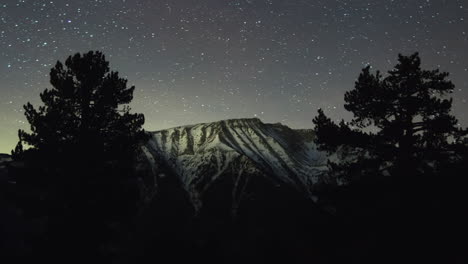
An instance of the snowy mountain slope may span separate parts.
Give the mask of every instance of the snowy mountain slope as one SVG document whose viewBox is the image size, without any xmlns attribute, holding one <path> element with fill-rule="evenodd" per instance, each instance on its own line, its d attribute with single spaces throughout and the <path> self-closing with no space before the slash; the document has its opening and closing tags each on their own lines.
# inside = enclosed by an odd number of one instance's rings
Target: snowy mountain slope
<svg viewBox="0 0 468 264">
<path fill-rule="evenodd" d="M 234 204 L 240 201 L 245 194 L 244 190 L 252 177 L 266 177 L 276 184 L 286 184 L 309 196 L 311 195 L 314 185 L 324 180 L 324 176 L 326 160 L 325 154 L 318 151 L 312 141 L 313 137 L 311 130 L 294 130 L 280 124 L 264 124 L 258 119 L 231 119 L 217 122 L 178 127 L 152 133 L 152 137 L 143 149 L 149 163 L 157 164 L 152 170 L 156 172 L 162 163 L 173 171 L 180 179 L 184 187 L 190 195 L 193 203 L 197 208 L 201 207 L 204 193 L 215 183 L 221 181 L 228 177 L 233 186 L 231 191 Z"/>
</svg>

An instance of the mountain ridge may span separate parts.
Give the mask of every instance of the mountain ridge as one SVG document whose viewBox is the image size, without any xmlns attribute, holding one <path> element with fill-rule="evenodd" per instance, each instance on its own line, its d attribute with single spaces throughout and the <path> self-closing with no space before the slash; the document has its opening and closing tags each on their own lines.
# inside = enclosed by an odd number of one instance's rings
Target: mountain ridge
<svg viewBox="0 0 468 264">
<path fill-rule="evenodd" d="M 313 191 L 317 185 L 326 181 L 326 155 L 318 150 L 313 142 L 313 135 L 312 130 L 302 129 L 294 130 L 280 123 L 263 123 L 259 118 L 239 118 L 182 126 L 151 132 L 151 139 L 141 148 L 153 173 L 159 171 L 161 166 L 169 168 L 180 180 L 184 188 L 190 195 L 192 202 L 198 209 L 202 207 L 204 194 L 216 183 L 227 177 L 232 181 L 232 204 L 238 204 L 244 197 L 249 181 L 257 177 L 266 178 L 275 185 L 281 185 L 285 184 L 294 188 L 308 197 L 313 198 Z"/>
<path fill-rule="evenodd" d="M 239 204 L 254 191 L 249 189 L 251 185 L 269 184 L 273 186 L 288 186 L 310 199 L 315 200 L 314 190 L 321 184 L 329 181 L 326 175 L 327 169 L 326 165 L 327 157 L 325 153 L 319 151 L 313 142 L 314 136 L 312 129 L 292 129 L 280 123 L 264 123 L 258 118 L 237 118 L 182 126 L 150 132 L 150 139 L 141 146 L 140 161 L 138 168 L 142 174 L 142 182 L 141 186 L 144 190 L 143 198 L 147 201 L 151 201 L 157 194 L 161 182 L 168 177 L 175 177 L 191 199 L 192 204 L 198 211 L 202 208 L 207 194 L 222 183 L 229 186 L 225 191 L 231 194 L 231 208 L 235 211 Z M 3 155 L 0 169 L 12 159 L 9 155 Z M 263 184 L 251 183 L 260 179 Z"/>
</svg>

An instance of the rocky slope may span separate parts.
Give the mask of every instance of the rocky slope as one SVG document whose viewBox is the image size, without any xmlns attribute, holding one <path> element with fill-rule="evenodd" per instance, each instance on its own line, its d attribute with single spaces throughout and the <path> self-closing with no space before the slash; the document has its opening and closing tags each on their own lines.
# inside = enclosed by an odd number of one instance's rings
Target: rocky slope
<svg viewBox="0 0 468 264">
<path fill-rule="evenodd" d="M 260 178 L 276 186 L 286 185 L 295 189 L 309 198 L 313 198 L 313 190 L 319 184 L 325 181 L 326 159 L 325 154 L 317 150 L 313 142 L 313 134 L 311 130 L 294 130 L 280 124 L 266 124 L 257 119 L 231 119 L 221 121 L 173 128 L 152 133 L 152 137 L 143 148 L 147 162 L 153 172 L 161 176 L 156 178 L 155 183 L 169 173 L 178 177 L 184 188 L 189 194 L 196 209 L 202 206 L 205 194 L 218 183 L 227 181 L 229 186 L 225 191 L 230 192 L 233 210 L 248 193 L 249 183 Z"/>
</svg>

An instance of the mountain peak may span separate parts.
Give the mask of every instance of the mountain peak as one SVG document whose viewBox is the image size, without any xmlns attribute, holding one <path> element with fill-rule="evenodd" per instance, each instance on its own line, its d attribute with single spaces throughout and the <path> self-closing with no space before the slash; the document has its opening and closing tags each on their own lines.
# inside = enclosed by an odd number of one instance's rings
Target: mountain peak
<svg viewBox="0 0 468 264">
<path fill-rule="evenodd" d="M 154 163 L 158 160 L 173 171 L 180 179 L 184 187 L 190 194 L 195 205 L 200 204 L 204 193 L 215 183 L 221 181 L 226 177 L 234 180 L 232 194 L 240 195 L 242 189 L 250 177 L 263 177 L 279 184 L 286 184 L 301 191 L 307 195 L 311 195 L 314 186 L 323 180 L 323 176 L 326 169 L 325 154 L 318 151 L 310 136 L 280 124 L 265 124 L 258 118 L 240 118 L 178 127 L 154 132 L 144 151 L 150 162 Z"/>
<path fill-rule="evenodd" d="M 207 126 L 213 126 L 222 125 L 231 126 L 235 126 L 244 125 L 242 126 L 258 125 L 265 124 L 258 118 L 234 118 L 230 119 L 226 119 L 212 122 L 198 123 L 196 124 L 179 126 L 171 128 L 160 130 L 153 133 L 157 133 L 161 131 L 166 131 L 182 129 L 186 128 L 189 129 L 194 127 Z"/>
<path fill-rule="evenodd" d="M 256 118 L 237 118 L 222 120 L 218 122 L 223 122 L 227 124 L 236 124 L 240 123 L 253 124 L 263 124 L 263 123 L 260 119 L 255 117 Z"/>
</svg>

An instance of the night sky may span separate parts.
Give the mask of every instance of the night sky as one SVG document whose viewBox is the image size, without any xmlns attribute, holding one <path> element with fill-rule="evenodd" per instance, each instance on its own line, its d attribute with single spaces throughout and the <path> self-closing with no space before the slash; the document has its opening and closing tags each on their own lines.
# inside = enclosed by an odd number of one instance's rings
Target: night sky
<svg viewBox="0 0 468 264">
<path fill-rule="evenodd" d="M 236 0 L 53 0 L 0 0 L 0 152 L 9 152 L 17 142 L 17 129 L 28 128 L 21 106 L 29 101 L 39 106 L 39 93 L 49 86 L 49 71 L 57 60 L 64 61 L 68 55 L 95 50 L 103 51 L 109 61 L 112 70 L 117 70 L 136 87 L 133 110 L 146 115 L 146 129 L 151 131 L 175 126 L 240 117 L 259 117 L 265 122 L 280 122 L 295 128 L 313 127 L 311 121 L 319 107 L 334 119 L 349 118 L 349 114 L 342 108 L 344 92 L 353 88 L 354 82 L 363 67 L 368 64 L 385 72 L 395 65 L 398 53 L 409 54 L 419 50 L 425 68 L 439 68 L 450 73 L 456 88 L 454 95 L 454 112 L 463 126 L 468 126 L 468 34 L 468 0 Z"/>
</svg>

